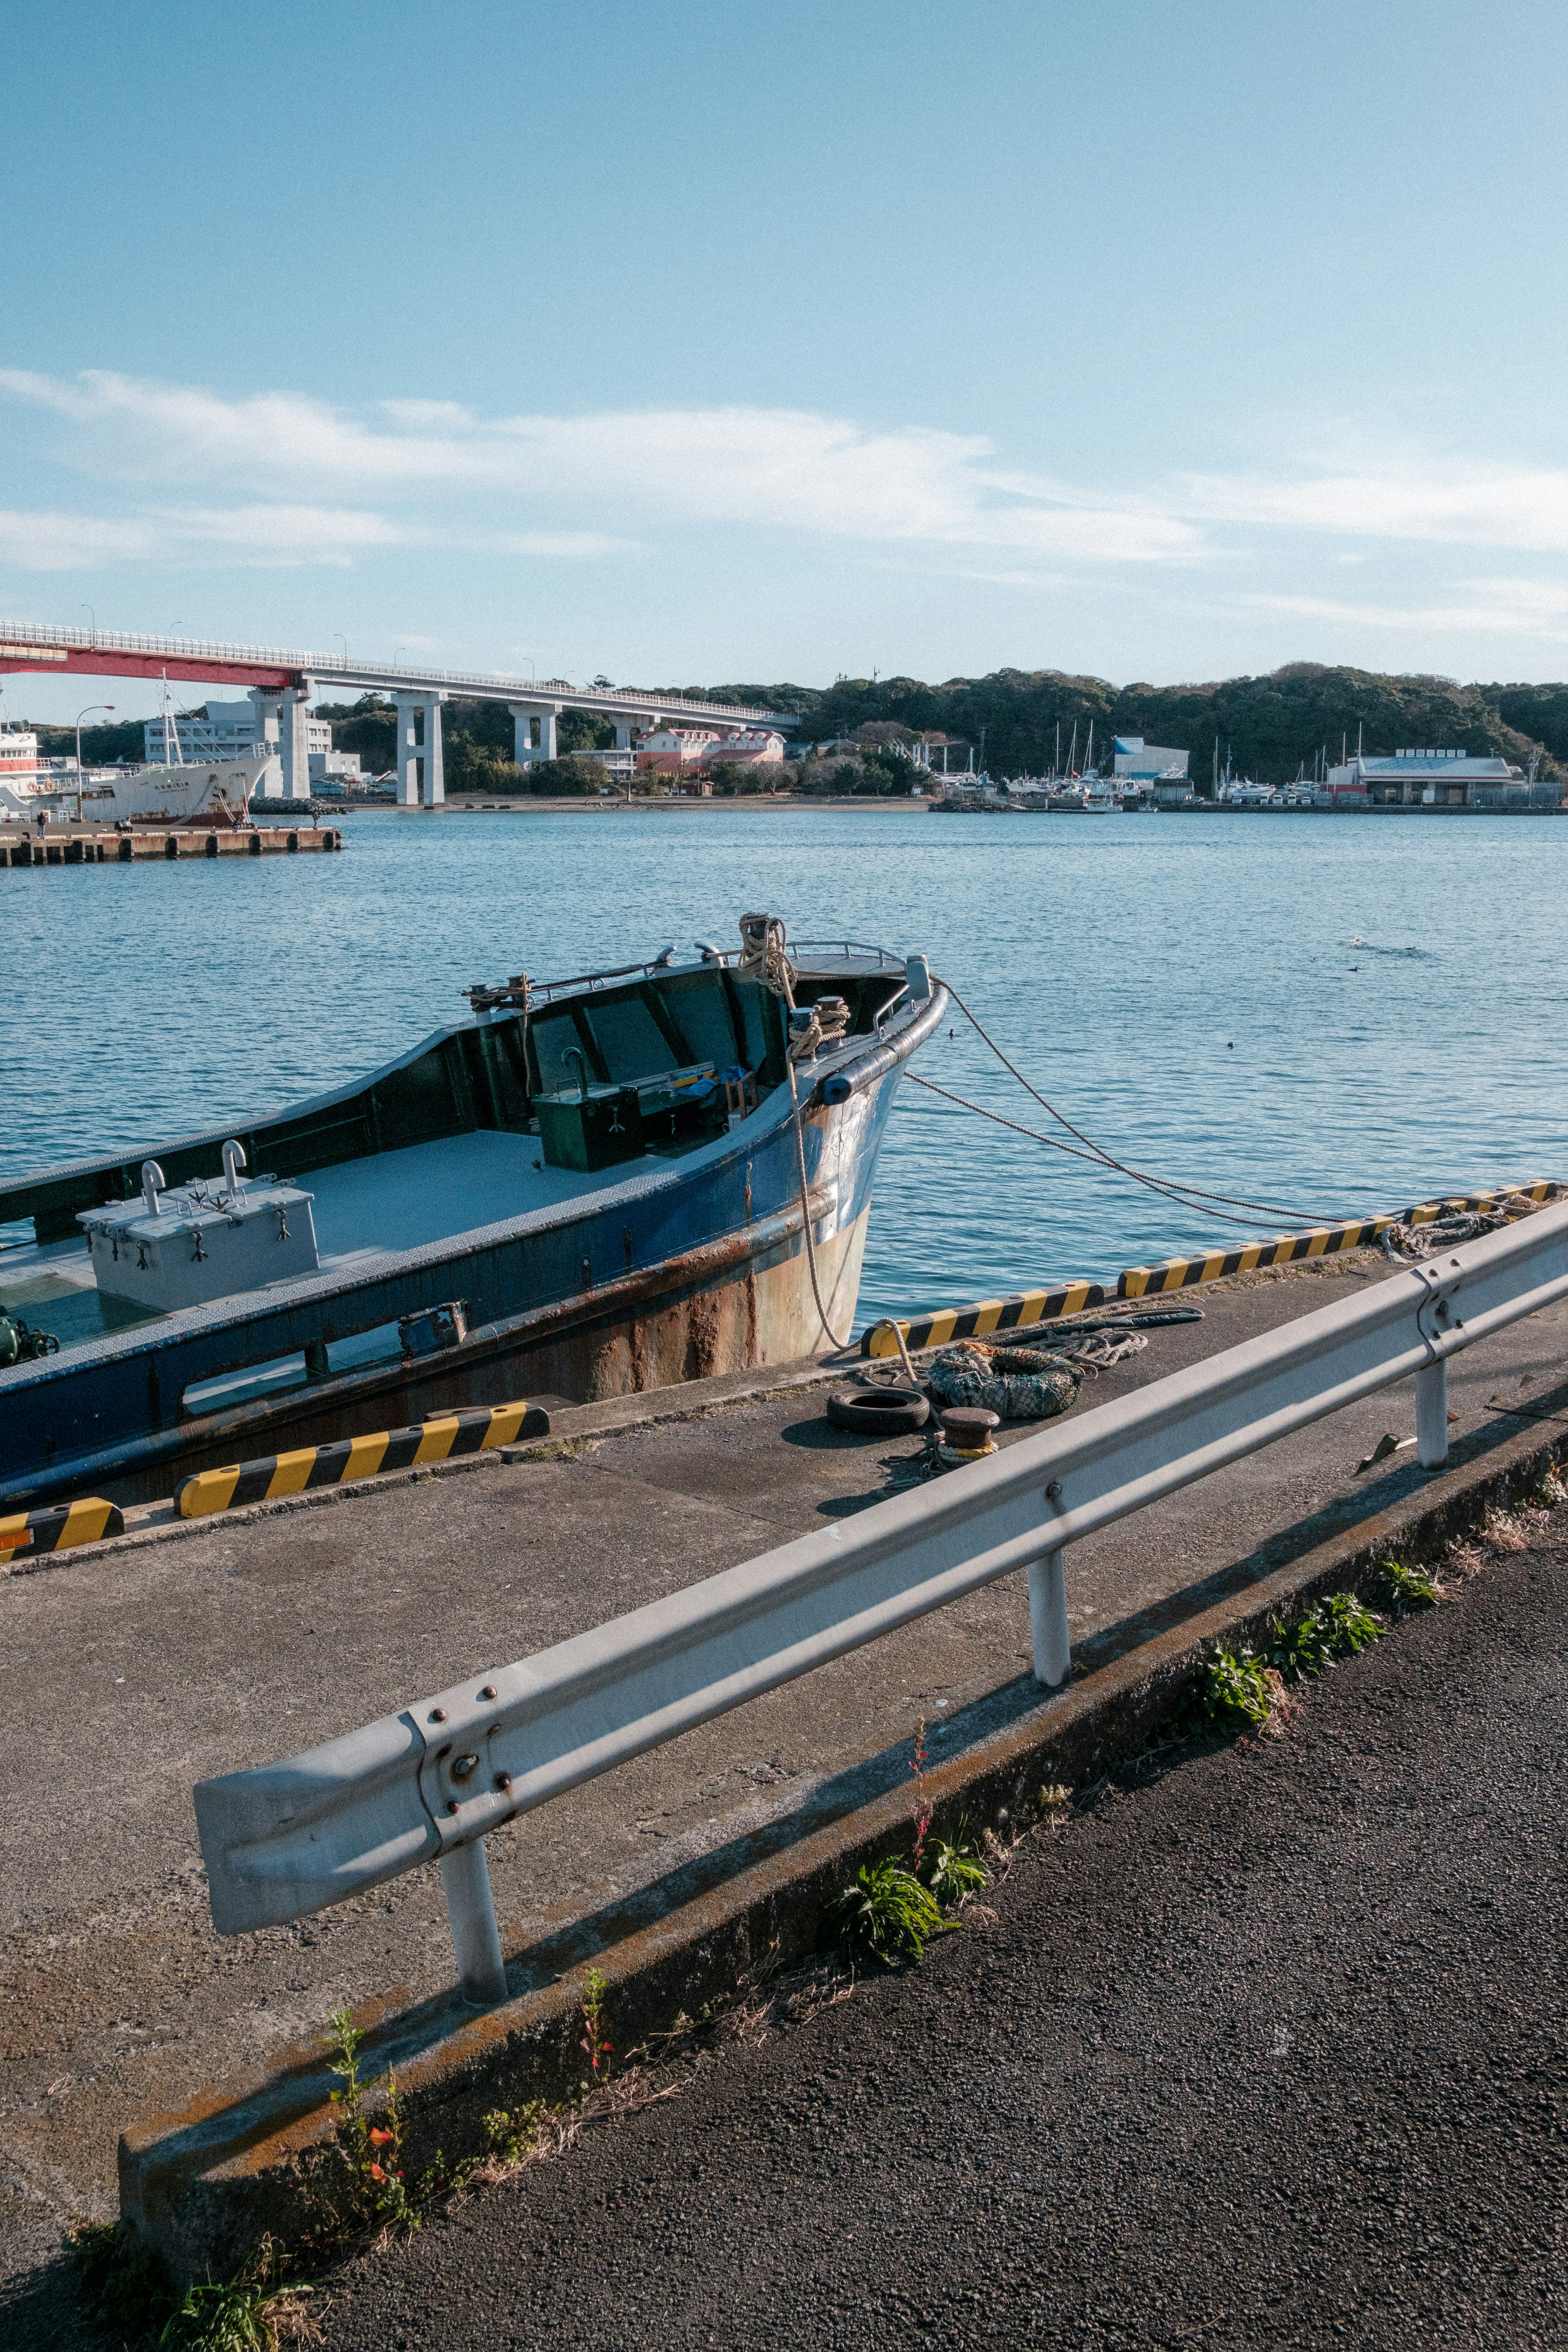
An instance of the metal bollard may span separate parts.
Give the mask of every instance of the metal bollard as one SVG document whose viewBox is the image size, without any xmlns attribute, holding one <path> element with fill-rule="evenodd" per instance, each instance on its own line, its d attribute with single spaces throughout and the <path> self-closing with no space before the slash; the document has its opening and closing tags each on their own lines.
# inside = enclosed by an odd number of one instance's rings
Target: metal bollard
<svg viewBox="0 0 1568 2352">
<path fill-rule="evenodd" d="M 1037 1680 L 1053 1688 L 1066 1682 L 1070 1669 L 1070 1643 L 1068 1619 L 1065 1576 L 1065 1550 L 1058 1549 L 1030 1563 L 1027 1570 L 1035 1675 Z"/>
<path fill-rule="evenodd" d="M 464 1999 L 471 2006 L 482 2008 L 497 2004 L 507 1998 L 507 1984 L 491 1888 L 482 1839 L 477 1838 L 467 1843 L 448 1849 L 439 1858 L 454 1949 Z"/>
<path fill-rule="evenodd" d="M 1415 1375 L 1416 1406 L 1416 1457 L 1419 1466 L 1425 1469 L 1443 1468 L 1448 1459 L 1447 1369 L 1446 1358 L 1422 1369 Z"/>
</svg>

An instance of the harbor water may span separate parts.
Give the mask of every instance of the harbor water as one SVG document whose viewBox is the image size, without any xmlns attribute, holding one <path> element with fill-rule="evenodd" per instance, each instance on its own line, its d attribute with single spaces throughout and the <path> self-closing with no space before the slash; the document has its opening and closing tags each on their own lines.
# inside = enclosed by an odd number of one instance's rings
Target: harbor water
<svg viewBox="0 0 1568 2352">
<path fill-rule="evenodd" d="M 258 1117 L 366 1071 L 464 1012 L 460 989 L 522 971 L 548 980 L 708 940 L 733 948 L 741 912 L 779 911 L 795 939 L 855 939 L 926 953 L 1031 1083 L 1096 1144 L 1133 1167 L 1268 1205 L 1208 1215 L 975 1116 L 905 1081 L 878 1172 L 860 1319 L 1121 1267 L 1506 1179 L 1568 1175 L 1562 914 L 1568 822 L 1482 815 L 1461 820 L 1210 816 L 935 820 L 922 809 L 752 811 L 706 806 L 657 812 L 352 816 L 341 857 L 8 871 L 0 877 L 6 941 L 0 1169 L 6 1176 Z M 956 1013 L 912 1066 L 918 1076 L 1072 1146 Z"/>
</svg>

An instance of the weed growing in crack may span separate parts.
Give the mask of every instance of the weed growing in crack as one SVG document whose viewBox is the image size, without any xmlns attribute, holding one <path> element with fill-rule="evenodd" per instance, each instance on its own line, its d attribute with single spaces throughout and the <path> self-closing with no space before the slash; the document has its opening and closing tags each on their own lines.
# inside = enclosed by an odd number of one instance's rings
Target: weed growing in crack
<svg viewBox="0 0 1568 2352">
<path fill-rule="evenodd" d="M 363 2102 L 374 2081 L 363 2079 L 361 2053 L 364 2038 L 346 2006 L 329 2014 L 326 2045 L 336 2053 L 331 2069 L 345 2085 L 330 2098 L 335 2122 L 332 2147 L 312 2151 L 305 2161 L 307 2188 L 316 2223 L 310 2241 L 317 2252 L 339 2251 L 358 2237 L 416 2230 L 431 2202 L 462 2186 L 474 2166 L 473 2161 L 448 2168 L 440 2149 L 411 2183 L 405 2174 L 402 2103 L 393 2069 L 385 2074 L 385 2101 L 380 2120 L 372 2120 Z"/>
<path fill-rule="evenodd" d="M 960 1912 L 967 1899 L 989 1885 L 990 1874 L 967 1838 L 967 1822 L 961 1822 L 955 1840 L 937 1840 L 925 1858 L 923 1870 L 917 1860 L 917 1872 L 944 1914 Z"/>
<path fill-rule="evenodd" d="M 1379 1638 L 1384 1629 L 1378 1619 L 1353 1592 L 1342 1592 L 1321 1601 L 1291 1619 L 1275 1623 L 1268 1661 L 1289 1682 L 1320 1675 L 1338 1660 L 1359 1653 Z"/>
<path fill-rule="evenodd" d="M 1369 1584 L 1371 1598 L 1381 1608 L 1394 1617 L 1433 1606 L 1443 1597 L 1441 1586 L 1433 1576 L 1387 1558 L 1379 1563 Z"/>
<path fill-rule="evenodd" d="M 889 1967 L 900 1958 L 919 1960 L 928 1942 L 953 1924 L 944 1920 L 936 1897 L 905 1864 L 889 1856 L 874 1864 L 862 1864 L 855 1878 L 827 1906 L 840 1943 L 849 1958 L 871 1959 Z"/>
<path fill-rule="evenodd" d="M 490 2161 L 507 2168 L 524 2165 L 539 2151 L 548 2115 L 546 2102 L 536 2099 L 513 2111 L 495 2110 L 486 2113 L 480 2120 L 489 2143 Z"/>
<path fill-rule="evenodd" d="M 317 2341 L 320 2334 L 308 2310 L 310 2284 L 286 2275 L 287 2267 L 270 2236 L 265 2236 L 231 2280 L 192 2282 L 182 2296 L 174 2286 L 160 2255 L 139 2240 L 130 2224 L 79 2222 L 70 2233 L 83 2315 L 92 2327 L 120 2346 L 142 2352 L 278 2352 L 283 2345 Z"/>
<path fill-rule="evenodd" d="M 283 2279 L 272 2240 L 265 2235 L 252 2256 L 230 2280 L 193 2282 L 158 2339 L 158 2352 L 278 2352 L 284 2344 L 320 2341 L 320 2335 L 306 2304 L 313 2290 L 308 2284 Z"/>
<path fill-rule="evenodd" d="M 1220 1648 L 1201 1665 L 1180 1717 L 1182 1722 L 1227 1734 L 1242 1729 L 1260 1730 L 1268 1725 L 1275 1701 L 1268 1669 L 1248 1645 L 1236 1652 Z"/>
<path fill-rule="evenodd" d="M 918 1722 L 914 1737 L 912 1759 L 910 1768 L 915 1782 L 915 1832 L 913 1867 L 917 1875 L 921 1874 L 926 1840 L 934 1811 L 924 1780 L 924 1769 L 927 1759 L 925 1738 L 926 1725 L 923 1717 Z"/>
<path fill-rule="evenodd" d="M 603 2016 L 607 1981 L 596 1968 L 590 1968 L 580 2011 L 584 2030 L 580 2044 L 589 2060 L 590 2078 L 584 2085 L 584 2095 L 605 2086 L 609 2082 L 612 2044 L 603 2037 Z"/>
</svg>

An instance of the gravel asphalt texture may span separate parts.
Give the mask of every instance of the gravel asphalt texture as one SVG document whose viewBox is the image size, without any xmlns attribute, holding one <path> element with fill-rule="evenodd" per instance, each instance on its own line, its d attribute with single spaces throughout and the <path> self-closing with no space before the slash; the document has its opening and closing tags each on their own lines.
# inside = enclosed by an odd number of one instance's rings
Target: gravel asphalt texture
<svg viewBox="0 0 1568 2352">
<path fill-rule="evenodd" d="M 467 2197 L 410 2240 L 352 2266 L 318 2312 L 330 2352 L 486 2352 L 510 2347 L 861 2347 L 890 2345 L 1534 2347 L 1568 2344 L 1568 2257 L 1563 2232 L 1568 2074 L 1563 1779 L 1568 1714 L 1568 1508 L 1524 1517 L 1525 1549 L 1485 1549 L 1475 1575 L 1448 1574 L 1450 1598 L 1319 1681 L 1283 1738 L 1171 1753 L 1080 1797 L 1062 1823 L 1021 1843 L 986 1924 L 942 1940 L 917 1969 L 869 1979 L 805 2023 L 700 2058 L 678 2096 L 584 2135 L 566 2154 Z"/>
</svg>

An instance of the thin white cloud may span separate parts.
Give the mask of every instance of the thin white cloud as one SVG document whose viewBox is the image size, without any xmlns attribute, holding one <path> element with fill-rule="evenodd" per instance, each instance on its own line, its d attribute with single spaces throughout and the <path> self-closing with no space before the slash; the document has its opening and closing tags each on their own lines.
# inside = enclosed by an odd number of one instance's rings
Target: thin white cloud
<svg viewBox="0 0 1568 2352">
<path fill-rule="evenodd" d="M 0 510 L 0 560 L 18 569 L 45 572 L 98 568 L 116 562 L 172 561 L 230 565 L 344 564 L 364 548 L 394 543 L 406 536 L 378 516 L 305 506 L 268 504 L 237 509 L 147 509 L 134 516 L 115 519 L 53 511 Z"/>
<path fill-rule="evenodd" d="M 0 562 L 19 569 L 40 572 L 93 568 L 118 562 L 146 560 L 160 552 L 160 535 L 154 524 L 138 520 L 117 520 L 71 514 L 0 509 Z"/>
<path fill-rule="evenodd" d="M 1303 472 L 1286 478 L 1187 474 L 1177 484 L 1173 500 L 1179 511 L 1196 520 L 1338 535 L 1345 538 L 1484 545 L 1531 552 L 1568 551 L 1568 470 L 1547 467 L 1499 467 L 1442 459 L 1416 463 L 1400 457 L 1379 466 Z"/>
<path fill-rule="evenodd" d="M 1407 637 L 1434 634 L 1530 637 L 1568 643 L 1568 587 L 1506 580 L 1477 580 L 1460 583 L 1457 601 L 1416 606 L 1350 601 L 1308 595 L 1258 593 L 1237 601 L 1246 611 L 1272 613 L 1365 631 L 1393 632 Z"/>
<path fill-rule="evenodd" d="M 91 370 L 68 382 L 16 370 L 0 370 L 0 391 L 63 417 L 78 430 L 74 456 L 86 468 L 123 479 L 225 478 L 287 488 L 402 495 L 433 490 L 614 507 L 616 510 L 877 541 L 914 541 L 1009 549 L 1059 559 L 1136 563 L 1193 555 L 1201 542 L 1192 526 L 1156 502 L 1090 498 L 1044 480 L 994 470 L 986 439 L 908 425 L 881 431 L 807 412 L 739 406 L 479 419 L 453 402 L 390 401 L 362 415 L 287 391 L 229 400 L 202 387 L 167 384 Z"/>
<path fill-rule="evenodd" d="M 398 523 L 376 513 L 297 504 L 253 503 L 242 508 L 172 509 L 150 507 L 130 517 L 108 518 L 50 510 L 0 509 L 0 563 L 23 571 L 49 572 L 94 569 L 126 562 L 260 568 L 304 565 L 346 568 L 368 550 L 441 544 L 445 533 Z M 627 551 L 635 542 L 591 532 L 468 532 L 459 541 L 468 551 L 549 559 L 595 559 Z"/>
</svg>

